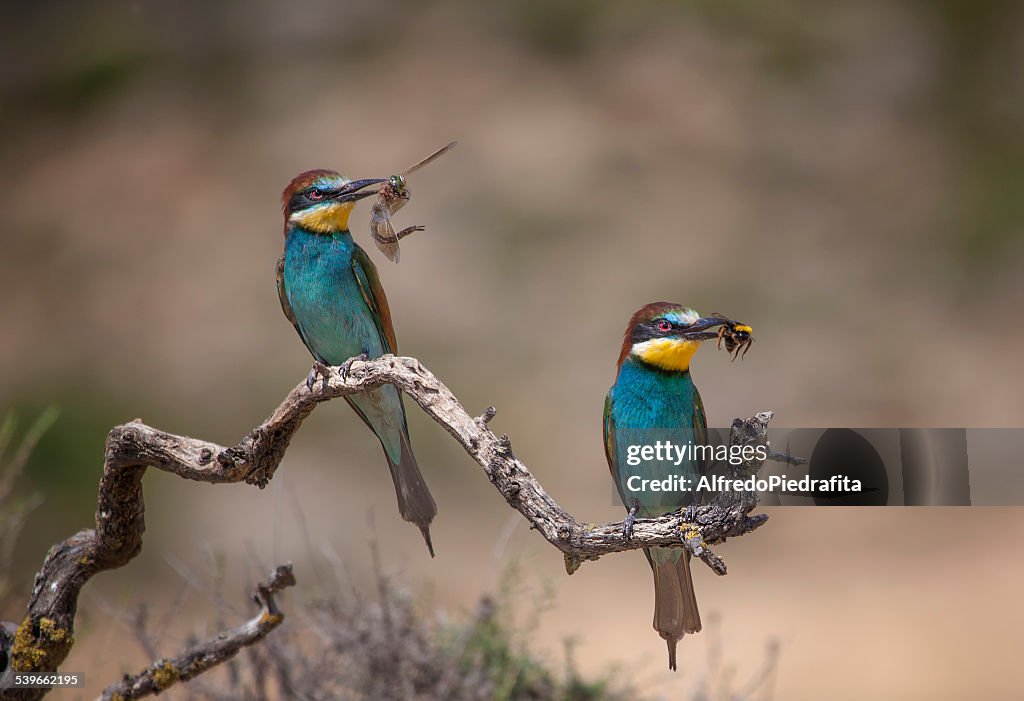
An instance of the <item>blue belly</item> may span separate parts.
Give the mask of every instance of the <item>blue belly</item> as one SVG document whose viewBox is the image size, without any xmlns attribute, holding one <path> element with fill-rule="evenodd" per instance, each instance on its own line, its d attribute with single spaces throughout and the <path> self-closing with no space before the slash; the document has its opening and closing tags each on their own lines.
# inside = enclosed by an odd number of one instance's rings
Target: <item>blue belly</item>
<svg viewBox="0 0 1024 701">
<path fill-rule="evenodd" d="M 287 297 L 303 340 L 310 351 L 320 362 L 330 365 L 340 365 L 350 358 L 366 353 L 371 359 L 381 356 L 386 349 L 373 315 L 363 296 L 353 270 L 353 254 L 356 245 L 348 231 L 331 234 L 314 234 L 294 227 L 287 234 L 284 276 Z M 407 432 L 404 410 L 398 390 L 390 384 L 382 387 L 347 397 L 350 403 L 369 425 L 381 441 L 393 465 L 401 461 L 403 435 Z"/>
<path fill-rule="evenodd" d="M 351 357 L 366 353 L 372 358 L 384 354 L 384 348 L 377 326 L 361 292 L 352 269 L 352 258 L 355 244 L 349 231 L 331 235 L 309 233 L 301 229 L 294 229 L 288 232 L 284 276 L 288 299 L 304 340 L 310 351 L 324 364 L 337 365 Z"/>
<path fill-rule="evenodd" d="M 621 369 L 613 390 L 612 417 L 614 421 L 618 488 L 628 509 L 633 498 L 638 500 L 641 516 L 655 516 L 671 512 L 694 501 L 696 493 L 677 490 L 633 492 L 629 490 L 627 482 L 631 476 L 659 481 L 675 476 L 690 480 L 691 489 L 695 489 L 702 470 L 700 461 L 671 455 L 669 460 L 647 459 L 633 446 L 655 446 L 659 442 L 682 446 L 704 442 L 705 422 L 702 412 L 698 415 L 699 394 L 688 373 L 662 373 L 627 358 Z"/>
</svg>

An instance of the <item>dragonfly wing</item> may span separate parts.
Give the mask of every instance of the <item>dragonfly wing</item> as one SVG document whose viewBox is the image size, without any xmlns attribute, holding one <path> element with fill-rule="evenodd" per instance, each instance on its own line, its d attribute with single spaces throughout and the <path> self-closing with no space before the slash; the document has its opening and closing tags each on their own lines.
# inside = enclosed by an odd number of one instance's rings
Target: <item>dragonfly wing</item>
<svg viewBox="0 0 1024 701">
<path fill-rule="evenodd" d="M 385 198 L 380 197 L 371 208 L 371 235 L 378 249 L 383 253 L 393 262 L 398 263 L 400 254 L 398 240 L 390 220 L 391 209 L 390 204 Z"/>
<path fill-rule="evenodd" d="M 405 176 L 412 173 L 435 160 L 455 146 L 457 142 L 453 141 L 435 152 L 419 162 L 402 171 L 401 175 Z"/>
</svg>

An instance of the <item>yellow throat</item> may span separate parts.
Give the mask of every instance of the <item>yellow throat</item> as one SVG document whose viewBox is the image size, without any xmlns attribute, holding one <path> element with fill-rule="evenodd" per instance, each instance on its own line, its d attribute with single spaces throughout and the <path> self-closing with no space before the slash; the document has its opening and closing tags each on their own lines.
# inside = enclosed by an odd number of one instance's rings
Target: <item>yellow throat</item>
<svg viewBox="0 0 1024 701">
<path fill-rule="evenodd" d="M 660 338 L 633 344 L 632 353 L 646 363 L 668 371 L 682 372 L 688 370 L 691 359 L 699 347 L 700 342 L 680 339 Z"/>
<path fill-rule="evenodd" d="M 289 217 L 289 221 L 313 232 L 327 234 L 347 230 L 349 217 L 354 206 L 355 202 L 327 202 L 310 208 L 292 213 Z"/>
</svg>

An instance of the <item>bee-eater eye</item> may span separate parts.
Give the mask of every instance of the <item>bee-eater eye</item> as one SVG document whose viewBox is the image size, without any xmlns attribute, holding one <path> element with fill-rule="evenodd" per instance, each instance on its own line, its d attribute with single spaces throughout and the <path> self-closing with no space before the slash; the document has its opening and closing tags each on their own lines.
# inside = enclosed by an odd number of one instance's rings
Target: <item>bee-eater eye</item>
<svg viewBox="0 0 1024 701">
<path fill-rule="evenodd" d="M 317 188 L 311 188 L 307 193 L 308 199 L 316 201 L 323 199 L 324 195 L 323 191 Z"/>
<path fill-rule="evenodd" d="M 657 325 L 658 330 L 662 332 L 667 332 L 672 329 L 672 325 L 669 321 L 665 320 L 660 320 Z"/>
</svg>

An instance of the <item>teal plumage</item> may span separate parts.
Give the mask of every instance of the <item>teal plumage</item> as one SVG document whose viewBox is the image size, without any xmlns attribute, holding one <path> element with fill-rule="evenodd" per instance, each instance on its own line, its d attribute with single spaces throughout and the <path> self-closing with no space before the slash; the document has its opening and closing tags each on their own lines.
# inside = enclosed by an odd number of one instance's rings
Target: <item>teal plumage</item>
<svg viewBox="0 0 1024 701">
<path fill-rule="evenodd" d="M 659 441 L 669 441 L 676 445 L 706 445 L 707 427 L 703 403 L 689 371 L 689 363 L 700 342 L 717 335 L 706 330 L 724 322 L 714 319 L 703 319 L 685 306 L 661 302 L 648 305 L 633 315 L 628 326 L 619 359 L 616 379 L 605 400 L 603 423 L 606 454 L 611 474 L 623 503 L 639 517 L 656 517 L 675 512 L 693 503 L 695 492 L 677 491 L 629 490 L 630 476 L 661 480 L 676 475 L 689 479 L 692 489 L 706 469 L 705 464 L 695 461 L 644 460 L 637 452 L 630 456 L 630 446 L 654 445 Z M 654 627 L 667 642 L 670 668 L 676 669 L 676 643 L 686 634 L 700 631 L 701 623 L 693 586 L 689 552 L 682 548 L 645 548 L 645 554 L 652 569 L 655 585 Z"/>
<path fill-rule="evenodd" d="M 652 444 L 659 440 L 670 440 L 678 445 L 692 441 L 696 444 L 703 444 L 707 431 L 702 400 L 689 372 L 667 372 L 630 357 L 625 360 L 606 399 L 605 410 L 606 437 L 622 437 L 615 441 L 615 462 L 628 468 L 615 475 L 618 492 L 628 507 L 630 493 L 625 482 L 630 475 L 653 479 L 663 479 L 672 475 L 679 475 L 694 481 L 701 475 L 702 465 L 687 461 L 677 465 L 663 461 L 642 461 L 640 465 L 627 465 L 625 452 L 629 445 Z M 650 492 L 639 505 L 638 515 L 645 517 L 661 516 L 689 505 L 690 499 L 673 492 Z M 681 550 L 671 547 L 670 552 L 678 554 Z"/>
<path fill-rule="evenodd" d="M 325 365 L 342 365 L 354 356 L 373 358 L 398 351 L 387 300 L 372 260 L 354 241 L 347 227 L 348 215 L 356 199 L 365 193 L 355 192 L 354 184 L 331 171 L 313 171 L 298 176 L 285 192 L 285 253 L 278 265 L 278 289 L 283 310 L 316 360 Z M 433 556 L 429 527 L 437 508 L 411 451 L 402 396 L 395 387 L 389 385 L 346 397 L 347 401 L 380 440 L 390 469 L 402 518 L 418 525 Z M 380 181 L 358 181 L 367 184 Z"/>
</svg>

